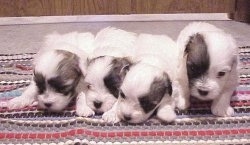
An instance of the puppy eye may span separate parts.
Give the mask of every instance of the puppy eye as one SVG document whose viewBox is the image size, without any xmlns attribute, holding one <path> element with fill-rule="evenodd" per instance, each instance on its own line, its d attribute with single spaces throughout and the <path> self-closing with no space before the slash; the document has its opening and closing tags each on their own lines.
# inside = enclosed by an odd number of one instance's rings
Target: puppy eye
<svg viewBox="0 0 250 145">
<path fill-rule="evenodd" d="M 120 96 L 124 99 L 126 98 L 125 94 L 122 92 L 120 92 Z"/>
<path fill-rule="evenodd" d="M 227 73 L 225 72 L 218 72 L 217 76 L 218 78 L 222 77 Z"/>
<path fill-rule="evenodd" d="M 87 89 L 91 89 L 92 87 L 89 83 L 87 86 Z"/>
</svg>

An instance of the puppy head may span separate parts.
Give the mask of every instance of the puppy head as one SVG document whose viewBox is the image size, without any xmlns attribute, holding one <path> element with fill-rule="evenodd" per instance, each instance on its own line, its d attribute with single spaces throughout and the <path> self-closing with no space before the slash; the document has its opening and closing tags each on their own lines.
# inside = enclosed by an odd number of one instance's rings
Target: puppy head
<svg viewBox="0 0 250 145">
<path fill-rule="evenodd" d="M 89 63 L 87 70 L 87 74 L 85 80 L 87 87 L 86 95 L 87 101 L 87 105 L 96 112 L 100 114 L 109 110 L 117 100 L 119 92 L 118 90 L 128 70 L 131 63 L 127 58 L 117 58 L 110 56 L 102 56 L 91 60 Z"/>
<path fill-rule="evenodd" d="M 232 77 L 233 73 L 235 73 L 236 68 L 237 64 L 237 57 L 236 46 L 234 41 L 232 37 L 222 32 L 204 32 L 202 33 L 197 33 L 191 36 L 186 46 L 185 52 L 187 53 L 187 70 L 190 86 L 191 95 L 198 98 L 202 100 L 210 100 L 220 96 L 226 86 L 230 85 L 231 81 L 235 81 Z"/>
<path fill-rule="evenodd" d="M 146 64 L 138 63 L 130 68 L 130 70 L 126 75 L 120 90 L 118 104 L 118 116 L 123 120 L 132 123 L 139 123 L 144 121 L 148 119 L 159 106 L 164 97 L 169 97 L 172 93 L 172 86 L 167 74 L 155 67 Z"/>
<path fill-rule="evenodd" d="M 39 94 L 37 98 L 38 102 L 38 106 L 43 109 L 45 109 L 49 111 L 53 111 L 57 112 L 62 110 L 67 107 L 71 100 L 77 96 L 76 88 L 82 76 L 81 70 L 79 66 L 79 58 L 74 54 L 67 51 L 59 50 L 52 50 L 43 53 L 39 56 L 39 60 L 35 64 L 34 75 L 33 79 L 38 89 Z"/>
</svg>

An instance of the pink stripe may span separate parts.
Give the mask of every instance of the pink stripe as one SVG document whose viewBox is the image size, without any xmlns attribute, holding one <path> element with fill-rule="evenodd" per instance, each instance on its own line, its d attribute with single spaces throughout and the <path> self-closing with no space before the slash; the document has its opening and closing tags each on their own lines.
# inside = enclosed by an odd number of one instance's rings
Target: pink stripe
<svg viewBox="0 0 250 145">
<path fill-rule="evenodd" d="M 227 135 L 231 135 L 246 134 L 244 135 L 250 134 L 250 128 L 245 128 L 247 129 L 237 129 L 207 130 L 197 130 L 167 131 L 112 131 L 108 132 L 100 131 L 95 131 L 82 129 L 78 129 L 57 133 L 6 133 L 4 132 L 0 133 L 0 139 L 48 139 L 55 138 L 55 139 L 78 135 L 85 135 L 95 137 L 130 137 L 147 136 L 145 137 L 152 136 L 210 136 Z"/>
</svg>

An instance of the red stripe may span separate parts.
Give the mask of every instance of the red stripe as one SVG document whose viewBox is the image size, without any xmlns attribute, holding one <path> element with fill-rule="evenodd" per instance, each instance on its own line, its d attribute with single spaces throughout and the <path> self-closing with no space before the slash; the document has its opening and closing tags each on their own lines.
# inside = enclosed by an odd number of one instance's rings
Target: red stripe
<svg viewBox="0 0 250 145">
<path fill-rule="evenodd" d="M 191 106 L 193 107 L 191 108 L 209 108 L 209 107 L 211 104 L 211 102 L 198 101 L 194 101 L 196 102 L 193 102 Z M 250 100 L 245 100 L 243 101 L 233 101 L 231 102 L 231 106 L 235 107 L 250 106 Z"/>
<path fill-rule="evenodd" d="M 240 95 L 245 94 L 250 94 L 250 91 L 236 91 L 236 96 L 238 94 L 242 94 Z"/>
<path fill-rule="evenodd" d="M 46 139 L 51 139 L 52 138 L 52 134 L 45 134 L 46 138 L 45 136 Z"/>
<path fill-rule="evenodd" d="M 116 136 L 115 132 L 109 132 L 107 136 L 110 137 L 115 137 Z"/>
<path fill-rule="evenodd" d="M 88 130 L 81 129 L 73 130 L 68 131 L 59 133 L 3 133 L 5 132 L 0 133 L 0 139 L 14 139 L 12 138 L 19 139 L 48 139 L 55 138 L 55 139 L 68 137 L 69 136 L 75 136 L 76 134 L 81 135 L 86 135 L 96 137 L 128 137 L 149 136 L 212 136 L 225 135 L 250 134 L 250 128 L 246 129 L 241 129 L 213 130 L 195 130 L 175 131 L 134 131 L 114 132 L 100 132 Z"/>
<path fill-rule="evenodd" d="M 45 139 L 46 137 L 46 135 L 44 134 L 38 134 L 37 137 L 39 139 Z"/>
<path fill-rule="evenodd" d="M 16 68 L 18 68 L 22 70 L 28 70 L 26 71 L 31 70 L 34 69 L 30 66 L 27 66 L 19 64 L 16 64 Z"/>
<path fill-rule="evenodd" d="M 23 133 L 22 136 L 23 139 L 27 139 L 29 134 L 30 133 Z"/>
<path fill-rule="evenodd" d="M 77 129 L 76 133 L 79 134 L 84 134 L 84 130 L 82 129 Z"/>
<path fill-rule="evenodd" d="M 21 133 L 17 133 L 16 135 L 15 133 L 15 138 L 17 139 L 21 139 L 22 138 L 22 134 Z"/>
<path fill-rule="evenodd" d="M 17 88 L 16 84 L 15 86 L 11 85 L 7 85 L 5 86 L 1 86 L 0 88 L 0 92 L 13 90 Z"/>
<path fill-rule="evenodd" d="M 133 131 L 132 134 L 132 136 L 140 136 L 140 132 L 138 131 Z"/>
<path fill-rule="evenodd" d="M 39 134 L 34 133 L 30 133 L 29 136 L 30 139 L 36 139 L 38 135 Z"/>
<path fill-rule="evenodd" d="M 221 130 L 215 130 L 214 133 L 216 135 L 222 135 L 223 134 Z"/>
<path fill-rule="evenodd" d="M 119 137 L 123 137 L 123 135 L 124 137 L 123 132 L 116 132 L 116 136 Z"/>
<path fill-rule="evenodd" d="M 0 106 L 0 111 L 1 113 L 8 112 L 12 112 L 17 113 L 23 111 L 37 111 L 35 110 L 39 111 L 39 108 L 36 106 L 26 106 L 28 107 L 18 109 L 14 109 L 2 108 Z M 67 111 L 75 110 L 75 106 L 67 108 L 64 110 Z M 41 108 L 40 111 L 42 111 Z M 0 100 L 1 102 L 1 98 Z"/>
</svg>

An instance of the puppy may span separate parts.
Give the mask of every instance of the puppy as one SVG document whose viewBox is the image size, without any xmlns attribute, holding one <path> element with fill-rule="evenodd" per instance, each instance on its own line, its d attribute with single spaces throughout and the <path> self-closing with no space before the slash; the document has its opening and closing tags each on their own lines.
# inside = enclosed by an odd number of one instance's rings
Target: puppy
<svg viewBox="0 0 250 145">
<path fill-rule="evenodd" d="M 89 62 L 88 65 L 85 81 L 87 85 L 86 98 L 82 98 L 82 103 L 85 104 L 78 113 L 78 115 L 83 116 L 90 116 L 96 114 L 103 114 L 102 117 L 105 122 L 119 122 L 118 118 L 114 112 L 116 112 L 116 108 L 114 104 L 116 103 L 118 96 L 119 90 L 118 90 L 122 82 L 131 63 L 130 59 L 125 58 L 134 54 L 134 42 L 136 39 L 136 35 L 133 33 L 124 31 L 124 30 L 108 27 L 109 28 L 102 29 L 96 36 L 94 43 L 95 49 Z"/>
<path fill-rule="evenodd" d="M 178 65 L 179 65 L 178 58 L 179 53 L 175 42 L 167 36 L 161 35 L 140 34 L 135 44 L 136 48 L 136 55 L 134 61 L 137 61 L 130 68 L 126 75 L 122 84 L 120 90 L 117 113 L 119 118 L 125 121 L 132 123 L 138 123 L 142 122 L 146 120 L 157 110 L 156 116 L 163 121 L 171 122 L 177 117 L 174 110 L 176 102 L 174 96 L 178 95 L 177 83 Z"/>
<path fill-rule="evenodd" d="M 191 96 L 195 97 L 202 100 L 213 100 L 211 110 L 214 115 L 221 116 L 231 116 L 234 114 L 234 110 L 230 105 L 230 100 L 233 93 L 237 85 L 238 75 L 238 56 L 237 47 L 235 41 L 232 36 L 226 33 L 222 30 L 210 24 L 206 23 L 199 22 L 195 22 L 188 25 L 180 32 L 177 42 L 179 48 L 183 55 L 183 56 L 187 55 L 186 67 L 188 76 Z"/>
<path fill-rule="evenodd" d="M 28 87 L 23 93 L 22 95 L 13 99 L 8 102 L 8 107 L 11 109 L 21 108 L 27 106 L 32 105 L 33 102 L 37 102 L 39 107 L 46 110 L 56 112 L 62 111 L 66 107 L 67 107 L 72 100 L 77 97 L 80 90 L 79 83 L 83 78 L 86 73 L 87 57 L 93 50 L 92 43 L 93 45 L 94 36 L 90 33 L 81 33 L 73 32 L 67 34 L 61 35 L 56 33 L 46 36 L 44 45 L 42 49 L 38 52 L 34 60 L 34 75 L 30 85 Z"/>
</svg>

